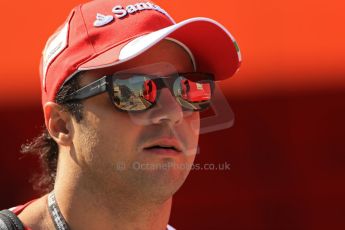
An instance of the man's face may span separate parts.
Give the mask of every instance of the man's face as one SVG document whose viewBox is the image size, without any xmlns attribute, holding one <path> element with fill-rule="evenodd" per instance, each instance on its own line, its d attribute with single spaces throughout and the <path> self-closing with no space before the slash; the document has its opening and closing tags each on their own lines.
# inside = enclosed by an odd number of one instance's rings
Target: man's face
<svg viewBox="0 0 345 230">
<path fill-rule="evenodd" d="M 160 201 L 164 201 L 174 194 L 183 183 L 190 170 L 188 167 L 193 163 L 197 149 L 198 142 L 200 118 L 198 112 L 183 111 L 181 107 L 171 94 L 168 88 L 162 88 L 157 104 L 148 110 L 137 113 L 130 113 L 117 110 L 111 102 L 107 93 L 102 94 L 83 100 L 83 120 L 79 123 L 73 120 L 74 131 L 73 144 L 75 155 L 74 159 L 81 169 L 81 174 L 85 179 L 83 185 L 96 192 L 106 192 L 108 196 L 121 193 L 134 196 L 138 199 L 144 198 Z M 189 55 L 179 46 L 173 42 L 164 40 L 150 50 L 130 61 L 111 68 L 90 71 L 83 73 L 80 77 L 81 85 L 85 85 L 107 74 L 148 65 L 152 67 L 141 69 L 142 73 L 150 74 L 159 72 L 163 75 L 169 75 L 173 72 L 193 72 L 193 66 Z M 151 146 L 175 143 L 181 148 L 182 152 L 168 151 L 158 148 L 146 149 Z M 155 63 L 165 63 L 157 65 Z"/>
</svg>

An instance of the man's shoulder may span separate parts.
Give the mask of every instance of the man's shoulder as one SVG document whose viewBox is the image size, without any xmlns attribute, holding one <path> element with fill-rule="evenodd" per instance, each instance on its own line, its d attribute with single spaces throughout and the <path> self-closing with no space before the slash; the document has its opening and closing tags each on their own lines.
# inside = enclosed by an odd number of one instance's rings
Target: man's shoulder
<svg viewBox="0 0 345 230">
<path fill-rule="evenodd" d="M 35 200 L 32 200 L 22 205 L 20 205 L 7 209 L 12 212 L 16 215 L 18 215 L 28 206 L 32 203 L 36 201 L 38 199 L 33 199 Z"/>
<path fill-rule="evenodd" d="M 36 200 L 32 200 L 22 205 L 20 205 L 7 209 L 1 210 L 0 213 L 0 229 L 21 230 L 30 230 L 30 228 L 26 227 L 20 218 L 18 217 L 22 211 L 35 201 L 37 200 L 35 199 Z"/>
<path fill-rule="evenodd" d="M 26 204 L 17 206 L 10 209 L 9 210 L 13 212 L 19 219 L 23 224 L 25 227 L 25 229 L 45 229 L 45 226 L 47 226 L 47 221 L 49 221 L 49 219 L 46 212 L 46 196 L 27 202 Z"/>
</svg>

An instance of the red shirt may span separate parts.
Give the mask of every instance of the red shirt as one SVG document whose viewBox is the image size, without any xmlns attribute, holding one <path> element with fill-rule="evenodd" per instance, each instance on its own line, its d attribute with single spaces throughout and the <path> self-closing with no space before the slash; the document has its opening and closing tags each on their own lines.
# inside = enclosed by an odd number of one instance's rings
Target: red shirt
<svg viewBox="0 0 345 230">
<path fill-rule="evenodd" d="M 9 209 L 11 211 L 18 216 L 26 207 L 34 201 L 36 200 L 33 200 L 26 203 L 26 204 L 14 207 Z M 33 230 L 29 228 L 25 226 L 24 226 L 24 230 Z"/>
</svg>

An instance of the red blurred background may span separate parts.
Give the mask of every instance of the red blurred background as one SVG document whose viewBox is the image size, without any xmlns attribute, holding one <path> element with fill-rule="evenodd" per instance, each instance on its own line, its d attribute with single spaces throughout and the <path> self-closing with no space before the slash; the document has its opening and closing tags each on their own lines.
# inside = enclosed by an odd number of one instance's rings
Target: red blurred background
<svg viewBox="0 0 345 230">
<path fill-rule="evenodd" d="M 202 135 L 200 141 L 201 154 L 197 155 L 197 163 L 231 163 L 231 171 L 192 171 L 185 184 L 175 196 L 170 223 L 178 229 L 345 229 L 345 144 L 344 140 L 345 118 L 345 44 L 344 15 L 345 3 L 341 1 L 285 0 L 281 1 L 263 0 L 215 0 L 211 2 L 192 0 L 155 1 L 178 21 L 195 16 L 210 17 L 224 24 L 237 39 L 243 55 L 243 63 L 237 76 L 221 84 L 236 115 L 235 126 L 230 129 Z M 40 132 L 43 121 L 40 100 L 38 69 L 40 54 L 47 39 L 66 18 L 71 8 L 82 1 L 53 1 L 33 0 L 20 2 L 1 1 L 0 74 L 2 80 L 0 85 L 1 151 L 0 179 L 1 183 L 0 209 L 23 203 L 36 196 L 28 181 L 33 173 L 37 171 L 37 162 L 34 158 L 24 157 L 19 153 L 20 145 Z"/>
</svg>

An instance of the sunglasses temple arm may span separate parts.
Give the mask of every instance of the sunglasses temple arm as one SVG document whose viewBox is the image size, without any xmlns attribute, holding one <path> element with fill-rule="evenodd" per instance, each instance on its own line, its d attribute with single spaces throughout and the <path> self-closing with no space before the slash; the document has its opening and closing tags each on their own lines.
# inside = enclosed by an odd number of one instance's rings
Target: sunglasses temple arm
<svg viewBox="0 0 345 230">
<path fill-rule="evenodd" d="M 81 88 L 71 94 L 67 95 L 64 101 L 64 102 L 72 100 L 76 100 L 85 99 L 104 92 L 107 90 L 107 84 L 106 77 L 104 77 L 94 82 Z"/>
</svg>

